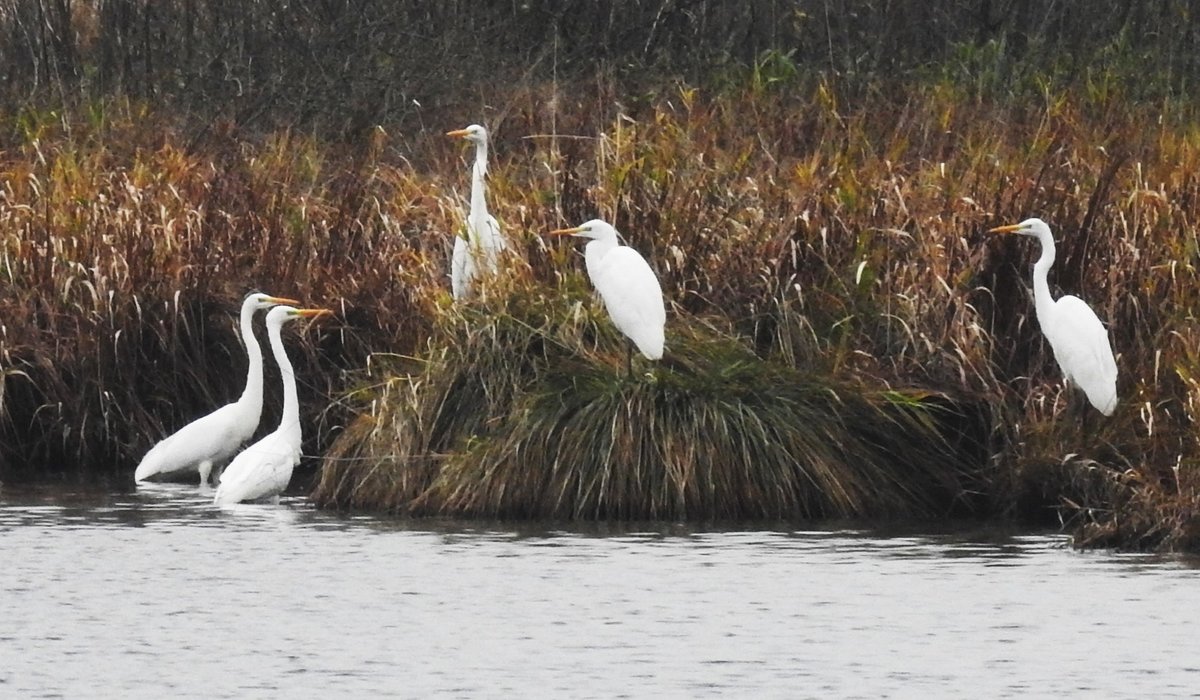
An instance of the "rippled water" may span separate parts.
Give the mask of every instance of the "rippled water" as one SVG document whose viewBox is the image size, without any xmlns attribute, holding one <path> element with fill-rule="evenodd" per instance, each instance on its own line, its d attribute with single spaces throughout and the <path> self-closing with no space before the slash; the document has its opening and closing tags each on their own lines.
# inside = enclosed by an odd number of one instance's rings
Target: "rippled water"
<svg viewBox="0 0 1200 700">
<path fill-rule="evenodd" d="M 1198 572 L 1185 561 L 1138 555 L 1073 552 L 1061 536 L 1011 536 L 994 533 L 891 536 L 859 531 L 730 530 L 701 531 L 671 526 L 586 531 L 431 521 L 401 522 L 366 517 L 343 518 L 313 511 L 300 499 L 219 511 L 192 487 L 171 485 L 136 494 L 0 491 L 0 697 L 530 697 L 845 697 L 918 696 L 990 697 L 1043 695 L 1157 697 L 1190 695 L 1200 689 L 1195 623 L 1200 606 Z"/>
</svg>

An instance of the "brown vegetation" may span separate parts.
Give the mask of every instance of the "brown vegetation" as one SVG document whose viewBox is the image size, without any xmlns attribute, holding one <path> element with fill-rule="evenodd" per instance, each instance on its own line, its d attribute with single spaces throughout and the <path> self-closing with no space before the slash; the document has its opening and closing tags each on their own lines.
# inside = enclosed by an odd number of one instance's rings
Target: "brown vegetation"
<svg viewBox="0 0 1200 700">
<path fill-rule="evenodd" d="M 572 519 L 690 519 L 861 517 L 929 517 L 968 513 L 982 505 L 989 486 L 980 470 L 981 456 L 953 402 L 918 391 L 886 391 L 757 357 L 745 342 L 703 324 L 700 318 L 681 319 L 668 335 L 669 355 L 660 363 L 639 363 L 639 375 L 628 377 L 621 358 L 623 343 L 599 309 L 584 306 L 579 284 L 565 293 L 519 286 L 505 290 L 502 279 L 482 302 L 442 314 L 420 366 L 383 365 L 372 370 L 379 383 L 360 392 L 370 402 L 326 456 L 315 496 L 318 504 L 419 514 Z"/>
<path fill-rule="evenodd" d="M 154 438 L 239 391 L 243 364 L 231 317 L 241 295 L 255 287 L 340 310 L 342 322 L 294 340 L 305 420 L 319 424 L 305 453 L 329 452 L 318 496 L 328 504 L 360 504 L 356 485 L 385 476 L 397 510 L 589 517 L 934 514 L 967 502 L 979 512 L 1065 518 L 1087 544 L 1195 548 L 1199 352 L 1196 221 L 1200 219 L 1200 129 L 1187 90 L 1196 71 L 1194 15 L 1166 2 L 1159 18 L 1117 1 L 1088 32 L 1073 14 L 1018 1 L 985 18 L 959 42 L 886 52 L 871 36 L 903 37 L 912 27 L 888 12 L 870 16 L 896 25 L 852 36 L 850 14 L 799 18 L 782 42 L 751 22 L 732 27 L 772 48 L 805 37 L 800 49 L 707 57 L 688 80 L 632 78 L 614 60 L 586 80 L 553 80 L 557 63 L 578 78 L 590 44 L 544 42 L 525 73 L 505 63 L 485 102 L 462 98 L 473 77 L 420 110 L 388 80 L 390 65 L 423 76 L 408 44 L 392 58 L 345 63 L 303 87 L 312 65 L 286 60 L 285 46 L 321 57 L 322 26 L 350 20 L 341 14 L 296 38 L 252 3 L 237 41 L 268 33 L 265 60 L 236 62 L 221 31 L 202 44 L 205 13 L 189 30 L 197 44 L 121 41 L 193 5 L 141 4 L 125 8 L 162 15 L 54 15 L 53 3 L 0 11 L 0 27 L 18 41 L 5 84 L 10 96 L 29 83 L 29 103 L 0 111 L 0 479 L 76 470 L 125 473 Z M 769 467 L 727 500 L 706 511 L 702 480 L 628 481 L 629 509 L 596 499 L 599 463 L 580 463 L 554 477 L 511 455 L 562 435 L 535 419 L 576 375 L 587 389 L 569 409 L 656 416 L 664 391 L 738 393 L 705 377 L 799 387 L 780 402 L 822 413 L 804 378 L 847 398 L 852 423 L 920 419 L 929 441 L 838 432 L 846 456 L 904 449 L 896 465 L 917 465 L 927 449 L 967 460 L 921 482 L 920 497 L 781 501 L 748 496 L 780 482 Z M 1112 419 L 1073 420 L 1028 299 L 1030 246 L 983 236 L 983 229 L 1031 215 L 1048 220 L 1060 244 L 1051 287 L 1083 297 L 1109 325 L 1120 368 L 1120 406 Z M 595 216 L 611 220 L 658 271 L 670 302 L 667 362 L 643 385 L 615 381 L 620 347 L 588 293 L 572 247 L 546 243 L 538 233 Z M 460 223 L 466 172 L 459 150 L 439 133 L 467 120 L 492 126 L 491 208 L 515 243 L 509 273 L 487 297 L 464 308 L 451 307 L 445 278 L 451 233 Z M 699 3 L 704 12 L 664 15 L 680 36 L 703 37 L 723 22 L 716 3 Z M 575 489 L 580 499 L 538 504 L 500 496 L 500 474 L 518 484 L 551 479 L 530 497 Z M 386 35 L 415 4 L 369 5 L 357 18 Z M 690 461 L 643 441 L 622 446 L 630 465 L 654 457 L 676 472 Z M 690 442 L 719 431 L 698 419 L 712 406 L 688 399 L 697 412 L 676 424 Z M 521 20 L 493 7 L 464 21 L 461 32 Z M 474 465 L 497 471 L 465 476 L 481 488 L 468 495 L 438 479 Z M 969 27 L 971 13 L 958 7 L 938 20 L 957 31 Z M 1130 33 L 1149 26 L 1161 40 L 1134 51 Z M 1055 38 L 1078 43 L 1073 61 L 1055 62 Z M 669 43 L 645 63 L 674 66 L 682 60 Z M 196 102 L 204 127 L 173 115 Z M 766 449 L 742 424 L 739 445 Z M 792 4 L 764 2 L 755 11 L 791 11 Z M 474 377 L 481 395 L 451 390 Z M 784 457 L 820 453 L 810 441 Z M 432 32 L 447 19 L 420 14 Z M 550 38 L 569 36 L 566 16 Z M 352 97 L 331 99 L 344 82 Z"/>
</svg>

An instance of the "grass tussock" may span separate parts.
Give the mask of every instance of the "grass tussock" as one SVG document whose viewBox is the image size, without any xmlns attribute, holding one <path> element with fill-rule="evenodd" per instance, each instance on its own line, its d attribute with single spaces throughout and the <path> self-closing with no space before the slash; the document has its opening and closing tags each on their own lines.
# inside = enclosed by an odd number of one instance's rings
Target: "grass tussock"
<svg viewBox="0 0 1200 700">
<path fill-rule="evenodd" d="M 917 392 L 873 390 L 759 358 L 741 341 L 698 322 L 676 321 L 668 338 L 669 355 L 661 364 L 638 361 L 635 377 L 625 376 L 622 339 L 615 336 L 601 310 L 585 302 L 576 283 L 571 295 L 512 288 L 483 304 L 449 310 L 418 364 L 383 372 L 384 381 L 363 391 L 372 400 L 327 458 L 314 497 L 321 505 L 392 510 L 408 514 L 571 519 L 921 517 L 967 512 L 983 476 L 967 467 L 971 461 L 947 435 L 953 422 L 941 420 L 952 404 Z"/>
</svg>

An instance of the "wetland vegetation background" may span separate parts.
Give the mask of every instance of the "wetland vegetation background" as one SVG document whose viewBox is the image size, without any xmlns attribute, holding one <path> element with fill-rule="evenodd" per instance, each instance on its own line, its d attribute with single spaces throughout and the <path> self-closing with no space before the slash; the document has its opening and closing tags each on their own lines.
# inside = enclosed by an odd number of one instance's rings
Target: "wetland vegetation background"
<svg viewBox="0 0 1200 700">
<path fill-rule="evenodd" d="M 233 319 L 242 295 L 255 287 L 337 310 L 340 320 L 290 335 L 307 431 L 304 468 L 322 505 L 427 513 L 604 518 L 1003 517 L 1065 522 L 1084 544 L 1196 549 L 1199 531 L 1197 222 L 1200 218 L 1200 17 L 1188 2 L 851 2 L 634 0 L 503 3 L 384 0 L 275 2 L 0 0 L 0 479 L 129 477 L 138 458 L 157 438 L 241 391 L 245 362 Z M 1033 314 L 1028 275 L 1037 252 L 1028 240 L 989 240 L 986 228 L 1036 215 L 1050 222 L 1059 244 L 1051 287 L 1083 297 L 1107 323 L 1118 358 L 1120 404 L 1113 418 L 1073 416 Z M 590 292 L 575 248 L 539 234 L 597 216 L 611 220 L 658 271 L 669 304 L 667 359 L 623 380 L 623 347 Z M 493 132 L 488 202 L 514 246 L 504 274 L 468 305 L 449 302 L 448 255 L 469 185 L 462 147 L 441 134 L 474 121 Z M 279 397 L 269 391 L 263 426 L 277 419 Z"/>
</svg>

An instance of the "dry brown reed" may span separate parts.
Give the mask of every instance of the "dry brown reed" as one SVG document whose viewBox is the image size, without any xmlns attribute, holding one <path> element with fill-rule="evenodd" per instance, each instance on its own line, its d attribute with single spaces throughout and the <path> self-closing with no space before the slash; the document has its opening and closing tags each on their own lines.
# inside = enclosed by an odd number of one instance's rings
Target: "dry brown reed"
<svg viewBox="0 0 1200 700">
<path fill-rule="evenodd" d="M 159 436 L 240 392 L 245 363 L 233 320 L 241 295 L 258 288 L 336 306 L 347 326 L 302 341 L 298 374 L 309 382 L 309 414 L 337 390 L 336 369 L 357 365 L 382 337 L 407 338 L 426 325 L 432 300 L 420 291 L 437 285 L 428 261 L 441 237 L 424 234 L 446 207 L 410 205 L 426 197 L 405 169 L 382 164 L 369 150 L 337 157 L 310 140 L 285 132 L 254 143 L 225 132 L 187 150 L 165 123 L 128 105 L 114 105 L 103 124 L 70 124 L 52 114 L 10 114 L 0 127 L 4 189 L 0 194 L 5 290 L 0 305 L 5 323 L 0 349 L 5 374 L 0 473 L 123 470 Z"/>
<path fill-rule="evenodd" d="M 625 101 L 604 80 L 568 93 L 552 86 L 514 90 L 494 131 L 491 207 L 515 242 L 513 291 L 547 322 L 551 338 L 566 328 L 613 354 L 620 346 L 589 303 L 573 249 L 544 243 L 538 232 L 595 216 L 607 218 L 652 261 L 673 304 L 671 332 L 709 325 L 765 363 L 880 392 L 915 389 L 985 410 L 980 463 L 966 467 L 985 478 L 992 507 L 1002 511 L 1056 517 L 1117 533 L 1115 503 L 1157 523 L 1165 511 L 1180 524 L 1169 532 L 1191 532 L 1197 445 L 1197 236 L 1200 207 L 1200 131 L 1186 103 L 1134 104 L 1115 91 L 1049 85 L 1011 100 L 983 99 L 945 80 L 905 86 L 852 104 L 829 82 L 786 75 L 717 89 L 675 85 Z M 260 287 L 342 309 L 344 323 L 309 345 L 309 414 L 351 385 L 366 418 L 326 413 L 331 426 L 348 422 L 326 465 L 328 503 L 354 504 L 344 485 L 371 473 L 404 500 L 425 492 L 447 465 L 532 444 L 554 432 L 489 440 L 490 425 L 458 426 L 455 435 L 479 434 L 478 443 L 441 440 L 429 414 L 382 411 L 381 406 L 408 406 L 454 373 L 430 371 L 451 356 L 445 324 L 496 329 L 496 301 L 452 311 L 445 295 L 446 252 L 462 211 L 466 171 L 458 150 L 431 132 L 404 138 L 378 131 L 355 147 L 331 146 L 289 131 L 260 138 L 219 127 L 191 145 L 134 106 L 112 106 L 103 124 L 78 124 L 28 112 L 4 117 L 0 225 L 4 238 L 3 432 L 5 468 L 62 461 L 126 465 L 151 440 L 198 409 L 234 394 L 239 356 L 227 311 L 247 288 Z M 1020 241 L 988 240 L 984 229 L 1033 215 L 1050 221 L 1060 245 L 1051 286 L 1084 297 L 1108 323 L 1119 364 L 1121 404 L 1115 417 L 1082 425 L 1064 414 L 1065 396 L 1033 315 L 1027 286 L 1034 251 Z M 508 386 L 461 401 L 509 401 L 488 411 L 537 412 L 547 389 L 530 390 L 516 370 Z M 446 498 L 450 511 L 520 514 L 533 507 L 486 496 L 481 500 Z M 684 513 L 661 490 L 643 494 L 656 514 Z M 345 373 L 368 362 L 379 369 L 385 353 L 409 358 L 388 372 Z M 609 405 L 640 406 L 653 400 L 625 387 Z M 591 501 L 564 514 L 597 516 L 623 512 Z M 485 354 L 461 357 L 513 372 L 515 366 Z M 1183 546 L 1187 536 L 1151 538 L 1155 546 Z M 356 475 L 337 465 L 344 458 L 360 460 Z M 592 320 L 583 328 L 561 316 L 579 313 Z M 1122 533 L 1120 544 L 1151 542 Z M 419 455 L 393 464 L 388 455 Z"/>
<path fill-rule="evenodd" d="M 758 356 L 808 371 L 867 379 L 879 386 L 925 387 L 987 406 L 985 466 L 993 505 L 1008 512 L 1045 519 L 1102 520 L 1113 482 L 1133 494 L 1174 489 L 1174 465 L 1188 471 L 1197 454 L 1194 425 L 1195 244 L 1197 133 L 1186 105 L 1169 103 L 1137 108 L 1115 95 L 1045 89 L 1043 99 L 1025 103 L 974 101 L 951 85 L 935 84 L 869 105 L 842 105 L 828 84 L 756 87 L 730 95 L 679 86 L 633 108 L 600 107 L 595 122 L 571 123 L 571 112 L 553 114 L 559 131 L 586 139 L 530 138 L 519 158 L 505 158 L 494 191 L 498 216 L 529 231 L 598 214 L 610 219 L 652 260 L 686 325 L 715 316 L 754 345 Z M 1060 246 L 1051 282 L 1059 290 L 1082 295 L 1109 324 L 1121 369 L 1121 408 L 1113 419 L 1090 418 L 1084 426 L 1064 413 L 1067 398 L 1032 314 L 1028 273 L 1036 252 L 1016 241 L 988 240 L 984 228 L 1034 215 L 1052 222 Z M 542 280 L 567 263 L 557 249 L 543 257 L 537 243 L 526 246 L 535 276 Z M 538 100 L 530 97 L 529 132 L 547 133 Z M 531 196 L 564 215 L 539 226 Z"/>
</svg>

